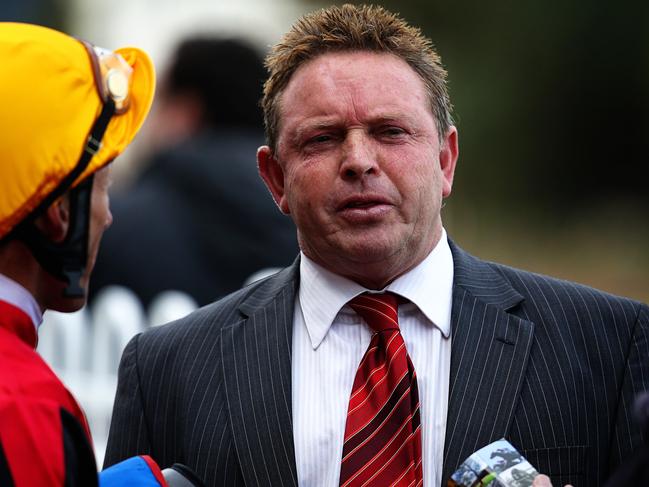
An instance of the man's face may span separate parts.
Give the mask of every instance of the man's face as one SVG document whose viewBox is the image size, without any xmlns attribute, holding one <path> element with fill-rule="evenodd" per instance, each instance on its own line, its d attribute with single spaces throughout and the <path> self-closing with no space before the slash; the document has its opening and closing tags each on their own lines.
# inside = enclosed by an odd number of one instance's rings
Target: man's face
<svg viewBox="0 0 649 487">
<path fill-rule="evenodd" d="M 109 227 L 112 222 L 112 215 L 109 208 L 109 197 L 108 190 L 111 182 L 110 175 L 110 167 L 106 166 L 95 173 L 92 189 L 91 197 L 89 233 L 88 242 L 88 255 L 85 271 L 80 280 L 80 286 L 87 291 L 91 274 L 94 267 L 101 239 L 105 230 Z M 65 312 L 74 311 L 81 308 L 86 303 L 86 297 L 76 298 L 68 298 L 60 297 L 58 303 L 49 303 L 47 308 Z M 61 292 L 56 295 L 62 297 L 62 287 Z"/>
<path fill-rule="evenodd" d="M 82 286 L 86 289 L 88 288 L 88 281 L 95 264 L 100 242 L 104 232 L 112 223 L 112 216 L 109 206 L 109 195 L 108 191 L 111 183 L 110 172 L 110 166 L 106 166 L 95 173 L 91 197 L 91 209 L 89 233 L 88 256 L 86 271 L 81 281 Z"/>
<path fill-rule="evenodd" d="M 350 278 L 370 288 L 380 288 L 419 263 L 432 249 L 440 238 L 442 228 L 440 214 L 442 199 L 450 194 L 457 153 L 457 135 L 454 126 L 440 142 L 423 81 L 404 61 L 390 54 L 363 52 L 342 52 L 322 55 L 308 62 L 297 70 L 282 95 L 277 154 L 272 154 L 267 146 L 257 151 L 260 171 L 282 211 L 290 213 L 296 224 L 301 248 L 306 255 L 327 269 Z"/>
</svg>

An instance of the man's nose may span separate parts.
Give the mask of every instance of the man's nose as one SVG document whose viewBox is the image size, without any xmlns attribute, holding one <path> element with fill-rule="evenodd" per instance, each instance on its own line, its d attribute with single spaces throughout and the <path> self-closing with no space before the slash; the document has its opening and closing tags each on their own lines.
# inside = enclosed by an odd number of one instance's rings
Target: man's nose
<svg viewBox="0 0 649 487">
<path fill-rule="evenodd" d="M 104 229 L 107 229 L 112 225 L 113 221 L 113 216 L 111 211 L 108 207 L 107 212 L 104 227 Z"/>
<path fill-rule="evenodd" d="M 340 176 L 344 179 L 352 179 L 374 174 L 378 171 L 377 159 L 371 147 L 371 142 L 362 129 L 355 129 L 349 131 L 342 146 L 342 158 L 340 168 Z"/>
</svg>

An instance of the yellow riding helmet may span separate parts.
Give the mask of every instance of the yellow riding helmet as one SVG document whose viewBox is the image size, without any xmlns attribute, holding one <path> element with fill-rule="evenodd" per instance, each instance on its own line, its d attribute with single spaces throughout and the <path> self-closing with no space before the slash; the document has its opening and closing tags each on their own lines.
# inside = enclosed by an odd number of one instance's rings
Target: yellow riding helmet
<svg viewBox="0 0 649 487">
<path fill-rule="evenodd" d="M 112 52 L 99 49 L 60 32 L 45 27 L 26 24 L 0 22 L 0 240 L 7 235 L 53 193 L 72 174 L 71 188 L 75 186 L 119 155 L 132 140 L 141 126 L 151 106 L 155 87 L 155 74 L 153 64 L 146 53 L 134 47 L 125 47 Z M 117 105 L 100 143 L 89 139 L 90 132 L 105 106 L 108 96 Z M 84 151 L 92 153 L 87 166 L 80 168 L 78 164 Z"/>
</svg>

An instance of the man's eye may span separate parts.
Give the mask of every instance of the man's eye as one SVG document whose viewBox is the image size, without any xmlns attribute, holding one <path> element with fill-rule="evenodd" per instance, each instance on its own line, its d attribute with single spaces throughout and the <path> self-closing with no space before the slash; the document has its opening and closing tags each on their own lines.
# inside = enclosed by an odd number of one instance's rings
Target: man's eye
<svg viewBox="0 0 649 487">
<path fill-rule="evenodd" d="M 316 144 L 330 141 L 333 138 L 328 134 L 319 134 L 309 139 L 308 143 L 316 143 Z"/>
<path fill-rule="evenodd" d="M 405 134 L 405 130 L 399 127 L 389 126 L 391 127 L 385 127 L 380 130 L 379 129 L 379 134 L 384 136 L 391 137 L 396 137 Z"/>
</svg>

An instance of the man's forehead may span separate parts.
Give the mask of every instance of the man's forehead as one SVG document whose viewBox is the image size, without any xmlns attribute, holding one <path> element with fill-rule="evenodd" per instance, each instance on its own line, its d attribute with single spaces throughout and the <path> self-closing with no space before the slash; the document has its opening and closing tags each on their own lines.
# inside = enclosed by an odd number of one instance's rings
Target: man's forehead
<svg viewBox="0 0 649 487">
<path fill-rule="evenodd" d="M 403 60 L 392 54 L 366 51 L 326 53 L 305 63 L 294 74 L 280 97 L 280 118 L 285 119 L 296 112 L 303 115 L 323 117 L 356 103 L 364 103 L 366 109 L 377 112 L 374 116 L 396 116 L 408 105 L 407 100 L 427 106 L 428 101 L 424 82 L 414 70 Z"/>
<path fill-rule="evenodd" d="M 278 135 L 280 139 L 285 136 L 294 139 L 296 130 L 306 130 L 309 126 L 361 122 L 418 117 L 425 115 L 434 124 L 432 112 L 424 82 L 406 62 L 392 54 L 367 51 L 329 52 L 307 62 L 295 73 L 280 98 Z"/>
<path fill-rule="evenodd" d="M 328 51 L 320 54 L 302 63 L 292 74 L 283 91 L 287 92 L 294 83 L 307 73 L 314 72 L 321 76 L 336 74 L 338 77 L 351 76 L 359 74 L 353 68 L 359 64 L 368 65 L 375 68 L 396 73 L 400 72 L 402 76 L 420 78 L 413 68 L 404 60 L 396 55 L 388 52 L 365 50 L 343 50 L 339 51 Z"/>
</svg>

